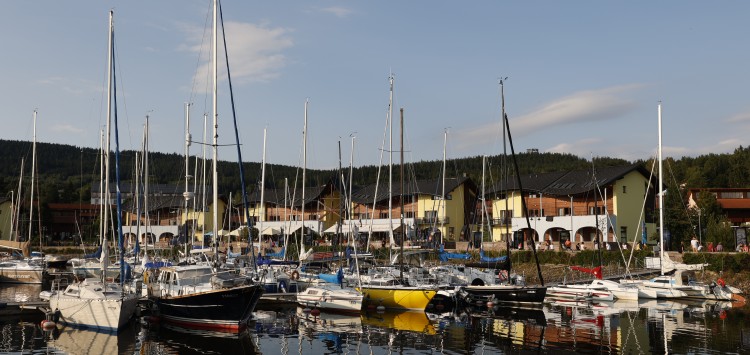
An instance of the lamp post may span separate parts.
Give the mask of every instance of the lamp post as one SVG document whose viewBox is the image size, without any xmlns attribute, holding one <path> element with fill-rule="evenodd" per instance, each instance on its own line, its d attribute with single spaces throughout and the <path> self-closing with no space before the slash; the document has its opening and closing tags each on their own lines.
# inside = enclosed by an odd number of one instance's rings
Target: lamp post
<svg viewBox="0 0 750 355">
<path fill-rule="evenodd" d="M 699 242 L 702 246 L 702 236 L 701 219 L 702 209 L 699 208 L 698 211 L 698 224 Z"/>
</svg>

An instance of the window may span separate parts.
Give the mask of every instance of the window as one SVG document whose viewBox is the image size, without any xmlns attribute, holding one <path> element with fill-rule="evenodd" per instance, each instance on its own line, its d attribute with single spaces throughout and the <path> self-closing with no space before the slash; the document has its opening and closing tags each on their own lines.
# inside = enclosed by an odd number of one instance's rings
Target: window
<svg viewBox="0 0 750 355">
<path fill-rule="evenodd" d="M 569 216 L 570 214 L 570 208 L 558 208 L 558 212 L 557 215 L 560 216 Z"/>
<path fill-rule="evenodd" d="M 425 211 L 425 218 L 428 219 L 436 219 L 437 217 L 437 211 Z"/>
<path fill-rule="evenodd" d="M 446 194 L 445 200 L 452 200 L 452 195 L 450 194 Z M 440 200 L 443 198 L 440 196 L 432 196 L 432 200 Z"/>
<path fill-rule="evenodd" d="M 621 240 L 625 241 L 626 242 L 628 238 L 627 237 L 627 227 L 625 226 L 621 226 L 620 229 Z"/>
<path fill-rule="evenodd" d="M 592 215 L 599 215 L 604 214 L 604 207 L 602 206 L 597 206 L 596 208 L 592 206 L 590 207 L 589 208 L 589 214 Z"/>
<path fill-rule="evenodd" d="M 726 191 L 728 192 L 721 192 L 719 198 L 726 199 L 741 199 L 744 197 L 742 192 L 730 192 Z"/>
<path fill-rule="evenodd" d="M 388 217 L 388 212 L 381 212 L 380 215 L 380 219 L 387 219 Z"/>
<path fill-rule="evenodd" d="M 623 185 L 622 188 L 622 193 L 625 193 L 623 194 L 627 193 L 627 186 Z"/>
<path fill-rule="evenodd" d="M 405 212 L 404 215 L 405 218 L 414 218 L 415 214 L 413 211 L 407 211 L 409 212 Z"/>
</svg>

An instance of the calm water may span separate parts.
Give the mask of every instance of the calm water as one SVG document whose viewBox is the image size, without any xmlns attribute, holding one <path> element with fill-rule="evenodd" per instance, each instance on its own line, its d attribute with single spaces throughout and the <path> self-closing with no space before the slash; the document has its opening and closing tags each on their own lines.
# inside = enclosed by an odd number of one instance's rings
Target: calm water
<svg viewBox="0 0 750 355">
<path fill-rule="evenodd" d="M 40 328 L 41 314 L 0 317 L 0 353 L 69 354 L 401 354 L 496 354 L 514 353 L 597 354 L 601 353 L 626 354 L 654 353 L 703 354 L 750 353 L 750 307 L 734 308 L 725 303 L 682 303 L 665 301 L 633 302 L 616 302 L 601 304 L 547 304 L 539 311 L 500 309 L 492 313 L 482 309 L 464 309 L 452 313 L 436 314 L 417 312 L 364 314 L 360 316 L 322 315 L 315 317 L 296 307 L 258 311 L 249 329 L 241 334 L 226 334 L 184 329 L 164 324 L 150 324 L 141 319 L 133 320 L 126 329 L 115 335 L 59 326 L 50 332 Z M 41 286 L 0 286 L 0 302 L 24 302 L 37 300 Z"/>
</svg>

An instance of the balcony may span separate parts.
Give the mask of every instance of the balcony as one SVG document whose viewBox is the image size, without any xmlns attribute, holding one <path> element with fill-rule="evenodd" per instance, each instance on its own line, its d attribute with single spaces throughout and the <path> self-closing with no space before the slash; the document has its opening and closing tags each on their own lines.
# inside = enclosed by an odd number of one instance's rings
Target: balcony
<svg viewBox="0 0 750 355">
<path fill-rule="evenodd" d="M 511 218 L 507 217 L 505 218 L 495 218 L 491 219 L 491 225 L 494 226 L 499 226 L 510 225 L 511 223 Z"/>
<path fill-rule="evenodd" d="M 443 224 L 449 224 L 450 222 L 448 217 L 443 218 L 433 217 L 424 217 L 422 218 L 416 218 L 415 220 L 417 224 L 422 225 Z"/>
</svg>

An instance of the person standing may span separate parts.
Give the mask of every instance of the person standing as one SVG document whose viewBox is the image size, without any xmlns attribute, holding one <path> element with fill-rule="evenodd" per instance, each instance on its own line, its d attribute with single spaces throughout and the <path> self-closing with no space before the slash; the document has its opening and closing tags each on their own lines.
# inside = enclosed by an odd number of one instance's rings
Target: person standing
<svg viewBox="0 0 750 355">
<path fill-rule="evenodd" d="M 693 236 L 691 242 L 691 247 L 693 252 L 697 252 L 698 250 L 699 243 L 697 237 Z"/>
<path fill-rule="evenodd" d="M 723 246 L 721 242 L 718 242 L 715 248 L 715 251 L 718 252 L 723 252 Z"/>
</svg>

